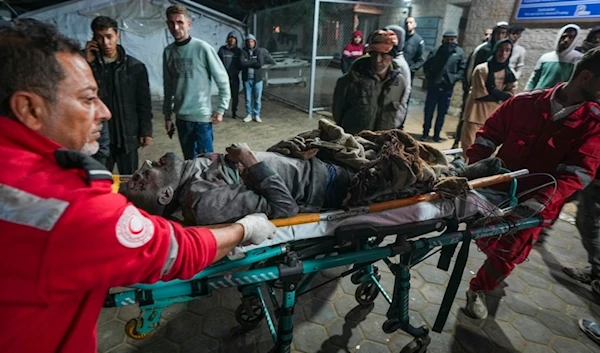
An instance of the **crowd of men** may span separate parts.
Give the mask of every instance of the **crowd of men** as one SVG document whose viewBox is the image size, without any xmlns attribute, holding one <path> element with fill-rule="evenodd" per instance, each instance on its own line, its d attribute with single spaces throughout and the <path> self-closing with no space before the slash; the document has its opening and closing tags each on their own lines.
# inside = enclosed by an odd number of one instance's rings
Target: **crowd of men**
<svg viewBox="0 0 600 353">
<path fill-rule="evenodd" d="M 190 278 L 243 243 L 259 244 L 276 233 L 266 214 L 241 215 L 222 228 L 187 227 L 151 213 L 165 214 L 181 181 L 169 176 L 182 176 L 190 165 L 169 157 L 145 165 L 135 184 L 142 192 L 164 184 L 173 191 L 159 195 L 157 213 L 139 209 L 121 194 L 112 193 L 112 173 L 115 163 L 121 174 L 138 169 L 138 148 L 152 143 L 152 119 L 147 68 L 118 44 L 120 35 L 115 20 L 101 16 L 92 21 L 93 38 L 83 48 L 59 33 L 56 27 L 31 20 L 18 20 L 0 32 L 0 151 L 4 157 L 0 161 L 0 279 L 6 289 L 0 293 L 0 310 L 6 322 L 0 333 L 0 346 L 8 352 L 96 352 L 96 322 L 108 287 Z M 445 31 L 442 43 L 423 60 L 424 41 L 416 32 L 417 22 L 410 16 L 403 27 L 392 25 L 369 34 L 361 56 L 357 56 L 363 34 L 355 31 L 351 45 L 343 53 L 348 66 L 334 89 L 333 119 L 348 132 L 401 128 L 406 118 L 413 75 L 422 68 L 428 83 L 422 140 L 428 140 L 436 106 L 438 113 L 433 129 L 433 141 L 442 141 L 440 134 L 455 84 L 461 80 L 465 88 L 462 131 L 457 132 L 469 163 L 475 163 L 496 153 L 510 170 L 526 168 L 535 173 L 552 175 L 557 183 L 551 186 L 533 177 L 522 186 L 536 189 L 521 204 L 552 224 L 571 195 L 581 192 L 577 224 L 592 266 L 591 270 L 565 269 L 574 278 L 589 283 L 600 296 L 600 223 L 597 172 L 600 167 L 600 37 L 600 28 L 594 28 L 580 47 L 575 47 L 580 28 L 572 23 L 561 28 L 552 51 L 540 57 L 523 93 L 514 93 L 522 71 L 525 51 L 515 43 L 524 29 L 498 22 L 484 42 L 468 55 L 457 45 L 458 32 Z M 163 61 L 165 129 L 171 137 L 176 128 L 185 160 L 213 150 L 213 124 L 221 122 L 232 98 L 238 94 L 240 71 L 246 96 L 246 122 L 261 122 L 262 65 L 273 61 L 252 35 L 246 37 L 244 48 L 238 48 L 236 33 L 229 33 L 226 44 L 218 52 L 204 41 L 190 36 L 191 18 L 186 8 L 177 4 L 166 10 L 167 25 L 175 41 L 164 49 Z M 477 242 L 488 257 L 468 286 L 466 312 L 475 319 L 487 318 L 486 293 L 495 289 L 527 257 L 543 228 L 515 232 L 513 236 Z M 246 147 L 233 146 L 228 149 L 229 162 L 240 164 L 267 189 L 275 187 L 289 193 L 285 183 L 268 183 L 278 175 Z M 593 321 L 579 321 L 586 333 L 600 342 L 600 329 Z M 218 85 L 217 107 L 210 103 L 210 80 Z M 155 165 L 165 170 L 163 174 L 152 175 Z M 332 174 L 330 165 L 322 165 L 323 174 Z M 284 204 L 295 213 L 298 205 Z M 236 104 L 230 109 L 237 117 Z M 33 341 L 30 332 L 38 333 Z M 336 199 L 319 200 L 319 204 Z"/>
</svg>

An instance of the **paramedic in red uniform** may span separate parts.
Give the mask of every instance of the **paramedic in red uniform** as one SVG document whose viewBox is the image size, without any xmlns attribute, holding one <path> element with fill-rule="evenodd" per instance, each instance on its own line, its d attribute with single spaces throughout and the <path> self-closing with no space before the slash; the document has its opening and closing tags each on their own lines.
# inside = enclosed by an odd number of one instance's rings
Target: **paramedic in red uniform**
<svg viewBox="0 0 600 353">
<path fill-rule="evenodd" d="M 510 170 L 527 169 L 532 173 L 548 173 L 556 178 L 557 184 L 547 185 L 529 195 L 529 199 L 522 203 L 534 211 L 541 211 L 539 215 L 550 223 L 555 221 L 568 197 L 577 191 L 584 189 L 595 177 L 596 171 L 600 164 L 600 61 L 600 47 L 587 52 L 576 65 L 571 79 L 566 83 L 559 83 L 554 88 L 524 92 L 508 100 L 493 113 L 476 136 L 475 142 L 466 152 L 469 163 L 474 163 L 493 154 L 498 146 L 502 146 L 497 154 Z M 537 227 L 496 239 L 493 243 L 482 240 L 477 243 L 487 255 L 487 259 L 471 282 L 467 295 L 466 313 L 479 320 L 488 316 L 484 293 L 494 290 L 511 272 L 515 266 L 526 259 L 542 228 Z M 542 177 L 536 178 L 532 177 L 519 180 L 519 186 L 524 190 L 541 186 L 551 180 Z"/>
<path fill-rule="evenodd" d="M 120 194 L 111 193 L 111 174 L 90 156 L 97 151 L 102 122 L 110 118 L 109 110 L 98 97 L 96 81 L 77 44 L 59 35 L 54 27 L 27 20 L 0 31 L 0 223 L 0 351 L 15 353 L 96 353 L 96 323 L 108 288 L 142 282 L 148 283 L 179 278 L 189 278 L 228 253 L 233 247 L 242 242 L 258 243 L 274 233 L 275 227 L 262 215 L 252 215 L 222 229 L 186 228 L 137 209 Z"/>
</svg>

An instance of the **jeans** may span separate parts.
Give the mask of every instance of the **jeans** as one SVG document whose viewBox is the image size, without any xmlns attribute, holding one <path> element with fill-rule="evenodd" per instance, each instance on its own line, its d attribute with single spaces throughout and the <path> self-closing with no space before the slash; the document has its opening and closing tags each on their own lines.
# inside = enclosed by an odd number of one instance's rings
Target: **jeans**
<svg viewBox="0 0 600 353">
<path fill-rule="evenodd" d="M 116 163 L 120 175 L 131 175 L 138 169 L 139 165 L 139 160 L 138 153 L 137 149 L 129 152 L 130 153 L 125 153 L 124 150 L 119 148 L 115 146 L 111 146 L 110 153 L 105 163 L 107 169 L 112 172 Z"/>
<path fill-rule="evenodd" d="M 246 106 L 247 115 L 250 115 L 254 117 L 260 116 L 261 106 L 261 101 L 263 86 L 263 81 L 256 82 L 253 80 L 244 81 L 245 96 Z"/>
<path fill-rule="evenodd" d="M 239 101 L 239 88 L 240 82 L 239 77 L 236 73 L 236 75 L 231 75 L 230 73 L 229 81 L 232 101 L 231 110 L 234 116 L 235 115 L 236 115 L 237 110 Z"/>
<path fill-rule="evenodd" d="M 191 122 L 178 119 L 177 118 L 176 123 L 180 143 L 185 160 L 192 159 L 199 154 L 213 152 L 213 132 L 212 123 Z"/>
<path fill-rule="evenodd" d="M 594 180 L 592 183 L 579 193 L 578 198 L 579 203 L 576 218 L 576 226 L 581 236 L 583 245 L 588 253 L 588 260 L 592 267 L 592 276 L 597 278 L 600 277 L 600 181 Z"/>
<path fill-rule="evenodd" d="M 448 111 L 453 91 L 451 90 L 441 90 L 433 86 L 432 88 L 428 89 L 424 109 L 424 115 L 423 136 L 428 136 L 431 128 L 434 112 L 437 104 L 437 118 L 435 122 L 434 133 L 434 138 L 439 138 L 445 118 L 445 116 Z"/>
</svg>

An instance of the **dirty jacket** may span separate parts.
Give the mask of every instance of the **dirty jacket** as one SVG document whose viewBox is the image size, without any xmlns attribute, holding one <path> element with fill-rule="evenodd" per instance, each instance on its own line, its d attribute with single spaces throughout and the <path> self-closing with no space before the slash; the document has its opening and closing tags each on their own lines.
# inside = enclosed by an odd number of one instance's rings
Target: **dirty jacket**
<svg viewBox="0 0 600 353">
<path fill-rule="evenodd" d="M 427 79 L 429 88 L 437 88 L 443 90 L 452 90 L 456 82 L 460 81 L 463 77 L 466 65 L 466 60 L 464 52 L 462 48 L 458 46 L 455 47 L 448 52 L 444 52 L 443 46 L 439 46 L 431 51 L 423 67 L 423 70 Z"/>
<path fill-rule="evenodd" d="M 328 165 L 316 158 L 305 160 L 294 159 L 270 152 L 256 152 L 259 163 L 249 168 L 248 173 L 241 173 L 238 165 L 230 162 L 220 153 L 198 155 L 195 159 L 186 161 L 177 196 L 174 200 L 175 204 L 165 216 L 181 217 L 186 224 L 195 225 L 212 224 L 232 222 L 252 213 L 265 213 L 270 219 L 290 217 L 300 212 L 317 212 L 322 209 L 325 202 L 326 188 L 329 175 Z"/>
<path fill-rule="evenodd" d="M 107 64 L 98 56 L 90 65 L 99 88 L 98 96 L 108 107 L 112 115 L 112 121 L 103 122 L 102 140 L 98 143 L 107 150 L 109 144 L 124 149 L 126 154 L 139 148 L 139 137 L 152 137 L 152 114 L 151 97 L 147 70 L 145 65 L 134 57 L 127 55 L 123 47 L 119 45 L 117 49 L 120 57 L 113 64 Z M 109 65 L 114 65 L 114 70 L 109 70 Z M 113 129 L 108 130 L 112 124 Z M 116 137 L 111 139 L 110 136 Z"/>
<path fill-rule="evenodd" d="M 397 64 L 393 61 L 390 72 L 384 80 L 380 80 L 372 71 L 369 56 L 364 56 L 355 61 L 347 74 L 338 79 L 335 87 L 332 108 L 334 121 L 349 133 L 354 134 L 364 130 L 385 130 L 397 128 L 403 123 L 407 110 L 402 109 L 402 101 L 407 84 L 401 73 Z"/>
<path fill-rule="evenodd" d="M 502 146 L 496 156 L 502 159 L 509 170 L 527 169 L 532 173 L 549 173 L 557 179 L 556 194 L 553 185 L 548 185 L 530 195 L 542 203 L 550 201 L 541 216 L 547 219 L 556 219 L 566 199 L 575 192 L 584 188 L 593 180 L 600 163 L 600 104 L 593 102 L 585 102 L 569 115 L 553 120 L 551 109 L 551 99 L 553 92 L 563 84 L 559 84 L 555 88 L 545 90 L 525 91 L 508 100 L 493 113 L 476 135 L 475 143 L 466 151 L 470 164 L 492 155 L 498 146 Z M 526 190 L 550 182 L 547 177 L 527 177 L 519 181 L 519 189 Z"/>
<path fill-rule="evenodd" d="M 403 53 L 406 60 L 410 68 L 411 73 L 413 74 L 420 69 L 423 65 L 425 61 L 424 56 L 424 41 L 420 35 L 416 32 L 412 35 L 406 34 L 405 42 L 401 48 L 403 48 Z"/>
<path fill-rule="evenodd" d="M 558 31 L 554 46 L 554 51 L 543 54 L 539 59 L 533 71 L 525 88 L 527 90 L 551 88 L 560 82 L 565 82 L 569 80 L 574 69 L 576 62 L 580 59 L 583 54 L 575 50 L 577 39 L 576 37 L 569 47 L 561 53 L 557 51 L 558 45 L 562 34 L 568 29 L 575 29 L 579 35 L 581 29 L 576 25 L 570 24 L 565 26 Z"/>
</svg>

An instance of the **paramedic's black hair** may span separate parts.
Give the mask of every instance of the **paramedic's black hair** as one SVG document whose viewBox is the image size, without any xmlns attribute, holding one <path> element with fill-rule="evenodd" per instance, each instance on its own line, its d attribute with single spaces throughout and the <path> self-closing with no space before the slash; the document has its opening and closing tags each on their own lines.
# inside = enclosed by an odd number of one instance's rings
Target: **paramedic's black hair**
<svg viewBox="0 0 600 353">
<path fill-rule="evenodd" d="M 57 53 L 68 53 L 81 55 L 80 46 L 74 41 L 60 34 L 54 26 L 31 19 L 20 19 L 15 21 L 12 28 L 0 28 L 0 115 L 13 117 L 9 105 L 9 99 L 16 91 L 29 91 L 37 94 L 47 100 L 53 105 L 56 101 L 56 87 L 65 77 L 64 71 L 56 56 Z"/>
<path fill-rule="evenodd" d="M 111 28 L 113 28 L 116 33 L 118 33 L 118 23 L 113 19 L 109 17 L 105 16 L 98 16 L 92 21 L 91 26 L 92 31 L 94 32 Z"/>
<path fill-rule="evenodd" d="M 570 79 L 576 78 L 582 71 L 586 70 L 592 72 L 596 77 L 600 77 L 600 47 L 596 47 L 587 51 L 579 60 L 576 64 L 572 75 Z"/>
<path fill-rule="evenodd" d="M 521 32 L 525 31 L 525 27 L 517 25 L 510 25 L 508 29 L 508 33 L 511 34 L 515 33 L 518 34 L 523 33 Z"/>
</svg>

